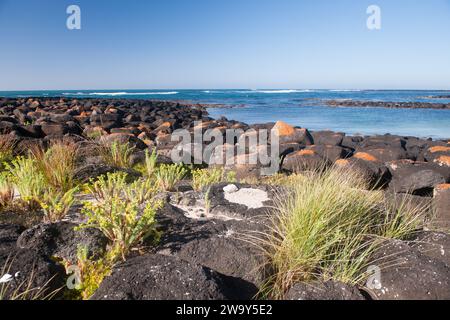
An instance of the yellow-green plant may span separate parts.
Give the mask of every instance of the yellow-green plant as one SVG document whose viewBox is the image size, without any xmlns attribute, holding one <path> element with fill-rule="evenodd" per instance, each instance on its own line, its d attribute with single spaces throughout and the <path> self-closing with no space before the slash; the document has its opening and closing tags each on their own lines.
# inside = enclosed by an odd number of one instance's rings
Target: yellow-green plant
<svg viewBox="0 0 450 320">
<path fill-rule="evenodd" d="M 117 141 L 111 142 L 113 143 L 107 142 L 101 142 L 98 146 L 98 151 L 104 162 L 109 165 L 114 167 L 123 168 L 129 168 L 131 165 L 131 156 L 136 148 L 127 143 L 121 143 Z"/>
<path fill-rule="evenodd" d="M 88 258 L 88 250 L 86 246 L 79 246 L 77 252 L 77 263 L 76 265 L 78 274 L 76 280 L 79 281 L 74 289 L 66 293 L 66 297 L 72 300 L 88 300 L 95 292 L 106 277 L 110 275 L 116 258 L 115 254 L 110 251 L 107 252 L 104 257 L 94 261 Z M 68 261 L 64 261 L 64 264 L 67 270 L 71 272 L 74 270 Z"/>
<path fill-rule="evenodd" d="M 245 239 L 259 246 L 266 256 L 273 274 L 263 286 L 262 293 L 265 297 L 282 298 L 291 285 L 297 282 L 307 282 L 319 279 L 334 280 L 352 284 L 362 284 L 367 276 L 366 272 L 371 255 L 382 243 L 386 237 L 403 237 L 413 230 L 415 212 L 401 206 L 395 214 L 386 215 L 386 199 L 381 191 L 369 190 L 365 181 L 357 173 L 334 168 L 329 170 L 304 173 L 299 183 L 292 185 L 288 193 L 284 192 L 275 200 L 277 209 L 269 225 L 270 232 L 244 236 Z"/>
<path fill-rule="evenodd" d="M 213 168 L 211 169 L 198 169 L 192 171 L 192 186 L 195 191 L 201 191 L 205 188 L 209 187 L 214 184 L 222 182 L 235 182 L 235 173 L 231 171 L 227 173 L 224 168 Z"/>
<path fill-rule="evenodd" d="M 9 172 L 10 176 L 20 195 L 21 201 L 27 205 L 30 209 L 34 210 L 40 208 L 36 200 L 41 196 L 45 189 L 46 185 L 44 176 L 37 168 L 35 160 L 31 158 L 19 157 L 6 164 L 6 168 Z"/>
<path fill-rule="evenodd" d="M 69 211 L 71 207 L 75 204 L 76 200 L 75 195 L 78 190 L 79 189 L 76 187 L 65 192 L 63 191 L 56 190 L 52 188 L 48 188 L 44 191 L 40 197 L 35 200 L 40 204 L 40 205 L 44 213 L 44 221 L 47 222 L 54 223 L 61 220 L 65 218 Z"/>
<path fill-rule="evenodd" d="M 0 210 L 2 210 L 9 207 L 13 202 L 15 193 L 14 186 L 10 179 L 9 175 L 5 173 L 1 173 L 0 176 Z"/>
<path fill-rule="evenodd" d="M 148 150 L 145 151 L 145 175 L 150 178 L 154 177 L 154 175 L 157 169 L 157 162 L 158 156 L 155 149 L 154 149 L 151 154 L 150 154 Z"/>
<path fill-rule="evenodd" d="M 100 229 L 108 239 L 112 242 L 113 248 L 118 251 L 124 260 L 132 248 L 140 244 L 142 241 L 151 237 L 155 240 L 158 238 L 155 216 L 158 209 L 162 207 L 162 201 L 156 200 L 153 196 L 156 190 L 149 182 L 126 184 L 126 175 L 122 173 L 113 173 L 101 178 L 93 186 L 92 192 L 97 201 L 93 202 L 87 202 L 84 204 L 83 213 L 89 220 L 81 227 L 85 228 L 88 227 Z"/>
<path fill-rule="evenodd" d="M 53 144 L 45 151 L 41 148 L 35 148 L 32 152 L 37 168 L 43 175 L 47 184 L 53 188 L 66 192 L 74 187 L 74 177 L 76 169 L 76 163 L 78 148 L 74 143 L 62 141 Z"/>
<path fill-rule="evenodd" d="M 156 181 L 160 189 L 167 191 L 173 191 L 177 183 L 178 183 L 187 175 L 188 171 L 182 164 L 171 165 L 163 164 L 156 170 L 155 175 Z"/>
</svg>

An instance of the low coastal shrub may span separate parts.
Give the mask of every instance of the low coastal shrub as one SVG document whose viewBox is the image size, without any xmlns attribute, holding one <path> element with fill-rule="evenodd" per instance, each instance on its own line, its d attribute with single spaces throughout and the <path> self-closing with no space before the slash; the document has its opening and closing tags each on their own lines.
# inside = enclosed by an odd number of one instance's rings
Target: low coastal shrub
<svg viewBox="0 0 450 320">
<path fill-rule="evenodd" d="M 11 206 L 14 200 L 15 190 L 14 191 L 14 186 L 8 174 L 4 173 L 0 173 L 0 211 Z"/>
<path fill-rule="evenodd" d="M 131 165 L 131 156 L 134 152 L 135 148 L 128 143 L 120 143 L 115 141 L 111 143 L 109 142 L 100 142 L 97 147 L 98 152 L 105 164 L 115 167 L 120 168 L 129 168 Z"/>
<path fill-rule="evenodd" d="M 38 169 L 35 160 L 31 158 L 19 157 L 6 164 L 6 168 L 9 172 L 12 181 L 16 187 L 22 200 L 19 200 L 31 210 L 35 210 L 39 209 L 39 205 L 37 201 L 44 191 L 46 186 L 45 177 Z"/>
<path fill-rule="evenodd" d="M 192 186 L 195 191 L 201 191 L 205 188 L 209 187 L 214 184 L 222 182 L 235 182 L 235 172 L 227 172 L 222 168 L 214 168 L 212 169 L 197 169 L 192 171 Z"/>
<path fill-rule="evenodd" d="M 291 186 L 289 194 L 283 193 L 276 199 L 276 214 L 272 215 L 270 225 L 270 232 L 248 236 L 247 240 L 259 246 L 266 256 L 272 274 L 263 287 L 262 296 L 272 298 L 282 298 L 287 290 L 296 282 L 306 282 L 319 279 L 326 280 L 331 279 L 351 284 L 360 284 L 366 278 L 369 258 L 387 237 L 395 238 L 408 236 L 417 227 L 416 220 L 417 212 L 404 206 L 397 207 L 397 211 L 386 214 L 386 200 L 382 192 L 374 190 L 367 191 L 368 187 L 363 179 L 355 173 L 334 168 L 329 170 L 305 173 L 300 182 Z"/>
<path fill-rule="evenodd" d="M 52 144 L 46 151 L 41 148 L 38 148 L 31 151 L 36 164 L 37 169 L 43 174 L 46 183 L 53 188 L 66 192 L 74 187 L 74 176 L 76 169 L 76 164 L 78 148 L 74 143 L 62 141 Z"/>
<path fill-rule="evenodd" d="M 161 190 L 166 191 L 173 191 L 176 185 L 188 174 L 188 170 L 181 164 L 171 165 L 163 164 L 155 171 L 155 177 L 157 184 Z"/>
<path fill-rule="evenodd" d="M 67 191 L 62 191 L 51 188 L 47 188 L 40 197 L 36 199 L 43 211 L 44 215 L 44 222 L 50 223 L 54 223 L 61 220 L 65 218 L 69 211 L 71 207 L 75 204 L 76 200 L 75 195 L 78 191 L 78 187 L 76 187 Z"/>
<path fill-rule="evenodd" d="M 80 227 L 85 228 L 96 228 L 102 231 L 111 242 L 114 250 L 116 250 L 124 261 L 131 249 L 148 239 L 157 240 L 159 235 L 156 229 L 156 223 L 155 216 L 158 209 L 162 207 L 162 201 L 155 199 L 154 195 L 157 189 L 149 181 L 136 182 L 129 185 L 126 184 L 126 174 L 122 173 L 112 173 L 100 178 L 92 187 L 92 193 L 97 201 L 93 202 L 86 202 L 82 211 L 89 220 Z"/>
<path fill-rule="evenodd" d="M 107 252 L 103 258 L 93 261 L 88 258 L 88 250 L 86 246 L 79 246 L 77 252 L 77 259 L 75 279 L 78 283 L 74 283 L 76 288 L 66 291 L 65 298 L 72 300 L 88 300 L 93 295 L 105 278 L 111 274 L 114 264 L 115 254 L 111 252 Z M 64 261 L 63 263 L 68 273 L 74 272 L 74 269 L 70 262 Z"/>
</svg>

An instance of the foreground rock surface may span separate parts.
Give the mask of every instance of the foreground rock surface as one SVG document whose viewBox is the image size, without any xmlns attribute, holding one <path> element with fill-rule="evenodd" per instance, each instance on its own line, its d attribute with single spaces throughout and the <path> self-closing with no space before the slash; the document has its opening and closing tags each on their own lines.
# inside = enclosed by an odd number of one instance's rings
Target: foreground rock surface
<svg viewBox="0 0 450 320">
<path fill-rule="evenodd" d="M 215 300 L 244 299 L 249 297 L 242 296 L 235 279 L 220 274 L 208 268 L 173 257 L 161 255 L 149 255 L 131 259 L 119 265 L 114 269 L 113 274 L 104 281 L 91 300 Z"/>
<path fill-rule="evenodd" d="M 374 298 L 382 300 L 446 300 L 450 299 L 450 267 L 440 259 L 435 259 L 429 255 L 423 254 L 418 250 L 401 241 L 388 241 L 376 254 L 373 261 L 373 265 L 378 266 L 381 270 L 379 282 L 380 286 L 371 290 Z"/>
<path fill-rule="evenodd" d="M 286 300 L 302 300 L 309 301 L 313 300 L 328 301 L 343 301 L 350 300 L 354 301 L 361 300 L 365 300 L 364 296 L 361 293 L 357 288 L 352 286 L 337 282 L 330 281 L 322 283 L 318 282 L 310 283 L 299 283 L 294 285 L 288 292 L 285 297 Z"/>
</svg>

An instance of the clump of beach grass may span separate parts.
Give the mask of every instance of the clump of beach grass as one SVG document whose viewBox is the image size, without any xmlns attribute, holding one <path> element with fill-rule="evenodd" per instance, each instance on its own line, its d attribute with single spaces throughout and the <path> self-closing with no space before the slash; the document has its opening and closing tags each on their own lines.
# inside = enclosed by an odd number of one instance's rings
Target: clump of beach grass
<svg viewBox="0 0 450 320">
<path fill-rule="evenodd" d="M 155 149 L 154 149 L 151 154 L 150 154 L 148 150 L 145 151 L 145 157 L 144 168 L 145 168 L 144 172 L 145 176 L 149 178 L 153 178 L 155 173 L 156 173 L 157 167 L 157 162 L 158 156 Z"/>
<path fill-rule="evenodd" d="M 159 166 L 154 175 L 156 180 L 157 184 L 161 190 L 166 191 L 173 191 L 178 183 L 188 174 L 188 170 L 181 164 L 177 164 L 171 165 L 163 164 Z"/>
<path fill-rule="evenodd" d="M 270 232 L 258 233 L 244 238 L 258 246 L 267 258 L 268 269 L 273 270 L 262 288 L 261 293 L 264 297 L 282 299 L 287 290 L 295 283 L 330 279 L 354 285 L 363 283 L 370 258 L 376 249 L 388 238 L 405 237 L 418 227 L 417 220 L 418 209 L 412 209 L 407 206 L 401 206 L 387 214 L 385 199 L 382 191 L 368 189 L 367 183 L 357 173 L 336 168 L 323 171 L 312 171 L 304 173 L 300 182 L 292 185 L 287 196 L 285 192 L 276 199 L 276 213 L 272 215 L 269 225 Z"/>
<path fill-rule="evenodd" d="M 72 189 L 74 185 L 77 158 L 78 148 L 74 143 L 70 142 L 61 141 L 53 144 L 46 150 L 39 148 L 32 150 L 32 153 L 37 169 L 43 174 L 46 184 L 56 189 L 66 192 Z"/>
<path fill-rule="evenodd" d="M 103 160 L 105 164 L 115 167 L 120 168 L 127 168 L 131 167 L 131 156 L 135 150 L 135 147 L 128 143 L 121 143 L 117 141 L 111 142 L 100 141 L 100 142 L 97 146 L 98 153 Z"/>
</svg>

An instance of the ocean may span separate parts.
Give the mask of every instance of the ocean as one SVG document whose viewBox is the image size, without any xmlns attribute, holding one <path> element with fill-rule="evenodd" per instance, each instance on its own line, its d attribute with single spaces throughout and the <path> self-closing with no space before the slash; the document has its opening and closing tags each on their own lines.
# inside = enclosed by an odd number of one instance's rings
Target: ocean
<svg viewBox="0 0 450 320">
<path fill-rule="evenodd" d="M 245 89 L 223 90 L 211 90 L 117 90 L 33 91 L 0 91 L 0 97 L 48 97 L 61 96 L 69 98 L 110 98 L 133 99 L 182 100 L 190 102 L 225 105 L 222 108 L 209 108 L 210 117 L 217 118 L 222 116 L 250 124 L 272 122 L 281 120 L 295 126 L 299 126 L 313 130 L 330 130 L 344 132 L 351 135 L 361 135 L 392 134 L 406 136 L 415 136 L 423 138 L 446 139 L 450 138 L 450 110 L 412 109 L 402 109 L 343 107 L 327 107 L 322 100 L 337 99 L 370 100 L 397 102 L 423 102 L 450 103 L 450 99 L 433 99 L 429 96 L 450 95 L 450 91 L 431 91 L 403 90 L 399 91 L 361 90 L 249 90 Z"/>
</svg>

